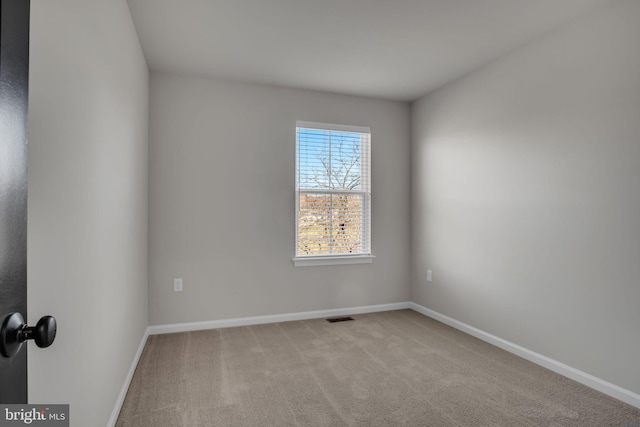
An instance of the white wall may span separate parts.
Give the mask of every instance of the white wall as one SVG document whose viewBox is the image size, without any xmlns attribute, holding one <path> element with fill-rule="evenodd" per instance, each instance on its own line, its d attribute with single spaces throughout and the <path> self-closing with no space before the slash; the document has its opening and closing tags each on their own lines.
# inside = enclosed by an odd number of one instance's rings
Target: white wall
<svg viewBox="0 0 640 427">
<path fill-rule="evenodd" d="M 34 324 L 41 315 L 52 314 L 58 319 L 58 336 L 51 348 L 39 349 L 29 343 L 29 402 L 34 403 L 70 403 L 72 426 L 104 426 L 110 416 L 147 325 L 147 172 L 148 72 L 125 0 L 32 0 L 30 73 L 29 170 L 28 301 L 29 321 Z"/>
<path fill-rule="evenodd" d="M 150 89 L 150 128 L 149 317 L 151 325 L 306 311 L 407 301 L 409 296 L 409 104 L 223 81 L 152 74 Z M 372 130 L 372 247 L 375 258 L 373 264 L 294 268 L 291 260 L 294 252 L 295 120 L 370 126 Z M 176 276 L 184 279 L 184 292 L 173 293 L 173 280 Z"/>
<path fill-rule="evenodd" d="M 413 111 L 412 233 L 412 301 L 640 394 L 638 359 L 640 352 L 640 134 L 640 1 L 629 0 L 618 2 L 492 64 L 416 102 Z M 426 282 L 426 269 L 433 269 L 434 281 Z"/>
</svg>

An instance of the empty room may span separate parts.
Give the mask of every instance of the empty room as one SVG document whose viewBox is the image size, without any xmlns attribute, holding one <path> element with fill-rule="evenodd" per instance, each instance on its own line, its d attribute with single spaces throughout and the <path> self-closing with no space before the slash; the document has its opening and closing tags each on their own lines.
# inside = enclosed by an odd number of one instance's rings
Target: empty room
<svg viewBox="0 0 640 427">
<path fill-rule="evenodd" d="M 95 426 L 640 426 L 640 98 L 640 0 L 30 0 L 1 0 L 0 292 L 3 316 L 0 370 L 0 425 L 42 408 L 62 408 L 67 426 Z"/>
</svg>

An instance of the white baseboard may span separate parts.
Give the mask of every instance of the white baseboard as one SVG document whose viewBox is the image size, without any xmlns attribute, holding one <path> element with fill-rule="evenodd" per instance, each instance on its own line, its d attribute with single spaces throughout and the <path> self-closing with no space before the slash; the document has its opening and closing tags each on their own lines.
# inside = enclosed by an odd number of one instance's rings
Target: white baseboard
<svg viewBox="0 0 640 427">
<path fill-rule="evenodd" d="M 107 424 L 107 427 L 115 427 L 119 415 L 136 368 L 149 335 L 149 328 L 147 328 L 132 362 L 119 395 Z"/>
<path fill-rule="evenodd" d="M 432 318 L 482 340 L 523 358 L 573 380 L 601 392 L 640 409 L 640 395 L 625 389 L 589 374 L 518 345 L 488 333 L 464 323 L 415 303 L 411 302 L 409 308 L 424 315 Z"/>
<path fill-rule="evenodd" d="M 410 308 L 411 303 L 407 302 L 354 307 L 313 311 L 249 317 L 185 323 L 157 325 L 149 326 L 148 331 L 150 335 L 170 333 L 202 330 L 272 323 L 328 317 L 359 314 L 395 310 L 406 309 Z"/>
<path fill-rule="evenodd" d="M 448 325 L 548 369 L 640 409 L 640 395 L 598 378 L 518 345 L 488 333 L 413 302 L 395 303 L 355 307 L 260 316 L 187 323 L 158 325 L 149 326 L 144 334 L 110 418 L 107 427 L 114 427 L 118 417 L 139 360 L 149 335 L 202 330 L 310 319 L 405 309 L 410 309 Z"/>
</svg>

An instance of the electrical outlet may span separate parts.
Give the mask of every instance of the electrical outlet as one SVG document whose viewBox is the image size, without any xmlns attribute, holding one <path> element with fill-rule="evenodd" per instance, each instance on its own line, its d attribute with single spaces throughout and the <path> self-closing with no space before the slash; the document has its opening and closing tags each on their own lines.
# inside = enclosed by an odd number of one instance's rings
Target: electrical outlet
<svg viewBox="0 0 640 427">
<path fill-rule="evenodd" d="M 427 272 L 427 281 L 431 282 L 432 280 L 432 270 L 428 269 Z"/>
<path fill-rule="evenodd" d="M 175 278 L 174 281 L 174 292 L 181 292 L 183 289 L 183 279 L 181 278 Z"/>
</svg>

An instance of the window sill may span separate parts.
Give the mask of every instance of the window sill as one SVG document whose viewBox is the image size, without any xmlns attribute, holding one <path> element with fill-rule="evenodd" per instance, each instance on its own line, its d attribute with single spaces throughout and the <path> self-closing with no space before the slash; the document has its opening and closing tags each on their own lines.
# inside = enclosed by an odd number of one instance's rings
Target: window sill
<svg viewBox="0 0 640 427">
<path fill-rule="evenodd" d="M 360 264 L 367 264 L 372 263 L 375 256 L 371 255 L 348 255 L 346 256 L 326 256 L 304 257 L 294 257 L 293 262 L 295 267 L 319 266 L 330 265 Z"/>
</svg>

